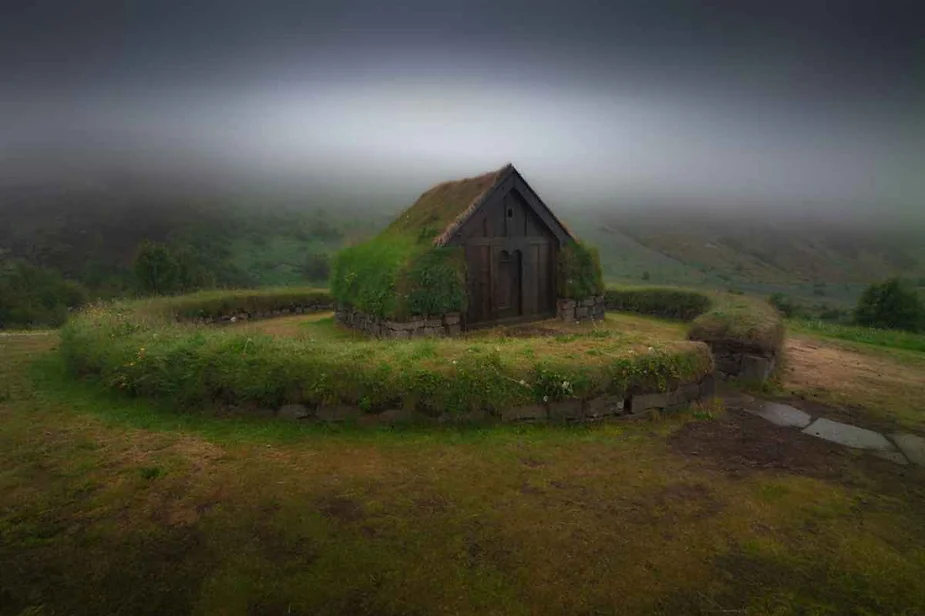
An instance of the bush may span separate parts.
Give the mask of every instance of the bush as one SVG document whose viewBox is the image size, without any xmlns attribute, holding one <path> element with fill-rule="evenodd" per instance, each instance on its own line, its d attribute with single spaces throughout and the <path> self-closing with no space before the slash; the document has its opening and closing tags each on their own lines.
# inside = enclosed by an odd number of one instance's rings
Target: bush
<svg viewBox="0 0 925 616">
<path fill-rule="evenodd" d="M 86 301 L 86 292 L 79 284 L 66 280 L 57 272 L 17 260 L 0 263 L 0 329 L 16 327 L 58 327 L 66 320 L 69 308 L 78 307 Z"/>
<path fill-rule="evenodd" d="M 175 257 L 165 245 L 154 242 L 144 241 L 139 246 L 133 265 L 137 283 L 141 291 L 157 295 L 172 293 L 180 289 L 180 267 Z"/>
<path fill-rule="evenodd" d="M 212 403 L 275 406 L 290 402 L 311 405 L 350 404 L 371 412 L 403 406 L 427 412 L 462 412 L 479 409 L 499 409 L 543 401 L 666 389 L 678 383 L 696 381 L 712 371 L 712 358 L 705 344 L 680 341 L 640 352 L 628 347 L 618 333 L 596 332 L 560 338 L 484 340 L 448 339 L 410 341 L 368 341 L 351 343 L 271 337 L 228 328 L 216 328 L 171 322 L 167 312 L 151 308 L 151 301 L 92 306 L 62 329 L 62 353 L 74 373 L 97 376 L 105 385 L 138 396 L 152 397 L 165 402 L 187 406 Z"/>
<path fill-rule="evenodd" d="M 599 253 L 596 248 L 577 242 L 568 244 L 559 251 L 558 261 L 559 297 L 566 299 L 584 299 L 602 294 L 604 289 Z"/>
<path fill-rule="evenodd" d="M 863 326 L 884 329 L 897 329 L 914 332 L 923 328 L 925 317 L 925 307 L 915 291 L 904 284 L 899 280 L 894 278 L 888 280 L 881 284 L 874 284 L 867 288 L 859 300 L 855 313 L 855 318 L 858 324 Z"/>
<path fill-rule="evenodd" d="M 772 294 L 767 301 L 778 310 L 784 317 L 791 318 L 798 316 L 800 311 L 798 306 L 786 295 L 780 292 Z"/>
<path fill-rule="evenodd" d="M 606 308 L 610 310 L 636 313 L 665 318 L 670 318 L 690 321 L 710 309 L 711 301 L 706 295 L 693 291 L 664 288 L 609 288 L 604 292 Z"/>
</svg>

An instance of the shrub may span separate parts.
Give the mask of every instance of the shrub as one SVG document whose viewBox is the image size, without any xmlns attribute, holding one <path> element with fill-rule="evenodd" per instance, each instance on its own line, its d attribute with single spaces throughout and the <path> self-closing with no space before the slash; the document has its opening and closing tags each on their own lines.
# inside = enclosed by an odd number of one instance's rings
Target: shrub
<svg viewBox="0 0 925 616">
<path fill-rule="evenodd" d="M 370 412 L 403 406 L 431 412 L 495 409 L 563 398 L 588 398 L 600 395 L 669 388 L 675 384 L 697 380 L 712 371 L 712 358 L 705 344 L 681 341 L 643 350 L 629 348 L 618 333 L 593 332 L 564 339 L 551 338 L 490 340 L 450 339 L 410 341 L 368 341 L 351 343 L 271 337 L 240 330 L 171 322 L 167 312 L 151 308 L 151 301 L 92 306 L 63 328 L 61 350 L 73 372 L 97 377 L 104 384 L 132 395 L 152 397 L 165 402 L 187 406 L 215 403 L 272 406 L 290 402 L 317 405 L 350 404 Z"/>
<path fill-rule="evenodd" d="M 180 289 L 180 265 L 167 246 L 154 242 L 144 241 L 139 246 L 133 265 L 137 283 L 142 291 L 157 295 L 175 292 Z"/>
<path fill-rule="evenodd" d="M 710 308 L 711 301 L 706 295 L 693 291 L 665 288 L 609 288 L 604 292 L 606 308 L 610 310 L 643 314 L 657 317 L 678 319 L 686 321 L 692 320 Z"/>
<path fill-rule="evenodd" d="M 86 292 L 79 284 L 66 280 L 56 271 L 38 267 L 24 261 L 18 260 L 0 263 L 0 328 L 22 327 L 59 326 L 66 320 L 69 308 L 77 307 L 86 301 Z"/>
<path fill-rule="evenodd" d="M 799 312 L 799 308 L 787 295 L 778 292 L 773 294 L 768 298 L 768 302 L 778 310 L 784 317 L 791 318 L 797 316 Z"/>
<path fill-rule="evenodd" d="M 578 242 L 568 244 L 559 251 L 558 262 L 559 296 L 566 299 L 584 299 L 602 294 L 604 288 L 599 256 L 597 249 Z"/>
<path fill-rule="evenodd" d="M 855 318 L 858 324 L 869 327 L 884 329 L 897 329 L 915 332 L 922 328 L 925 317 L 925 307 L 915 291 L 907 286 L 894 277 L 881 284 L 874 284 L 867 288 L 860 298 L 855 313 Z"/>
</svg>

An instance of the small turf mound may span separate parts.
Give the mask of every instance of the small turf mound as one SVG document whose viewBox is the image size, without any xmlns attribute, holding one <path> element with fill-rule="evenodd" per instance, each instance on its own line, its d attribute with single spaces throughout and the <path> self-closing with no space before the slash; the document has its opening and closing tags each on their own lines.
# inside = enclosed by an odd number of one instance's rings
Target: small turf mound
<svg viewBox="0 0 925 616">
<path fill-rule="evenodd" d="M 720 343 L 735 345 L 775 355 L 779 354 L 783 345 L 785 330 L 782 318 L 775 308 L 765 301 L 744 296 L 728 295 L 719 295 L 714 301 L 713 307 L 693 321 L 689 333 L 689 339 L 703 341 L 711 344 Z"/>
<path fill-rule="evenodd" d="M 295 402 L 313 406 L 352 405 L 369 412 L 401 407 L 429 413 L 492 410 L 533 403 L 667 390 L 681 383 L 697 382 L 713 371 L 712 359 L 707 345 L 691 341 L 645 344 L 618 331 L 590 329 L 571 334 L 538 338 L 496 338 L 430 339 L 402 342 L 295 339 L 265 335 L 251 329 L 219 328 L 175 321 L 178 314 L 197 316 L 210 311 L 196 303 L 206 298 L 208 307 L 230 306 L 236 310 L 258 300 L 269 307 L 271 291 L 255 295 L 233 293 L 224 299 L 208 294 L 150 301 L 126 302 L 91 307 L 70 321 L 62 331 L 62 351 L 74 373 L 98 377 L 106 385 L 126 392 L 185 406 L 218 404 L 272 406 Z"/>
</svg>

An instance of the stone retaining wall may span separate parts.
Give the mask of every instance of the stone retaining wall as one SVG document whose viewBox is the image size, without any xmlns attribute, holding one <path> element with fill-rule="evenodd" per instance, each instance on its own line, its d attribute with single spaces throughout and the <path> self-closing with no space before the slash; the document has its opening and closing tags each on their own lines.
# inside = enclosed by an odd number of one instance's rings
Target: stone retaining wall
<svg viewBox="0 0 925 616">
<path fill-rule="evenodd" d="M 424 317 L 416 316 L 407 321 L 395 321 L 382 318 L 344 307 L 339 307 L 335 312 L 335 320 L 343 325 L 380 338 L 409 338 L 443 336 L 453 336 L 461 334 L 461 317 L 459 313 L 450 313 L 442 316 Z"/>
<path fill-rule="evenodd" d="M 715 363 L 717 375 L 722 379 L 739 378 L 762 383 L 768 379 L 776 367 L 777 359 L 774 351 L 733 341 L 708 341 Z"/>
<path fill-rule="evenodd" d="M 535 404 L 492 411 L 482 410 L 459 414 L 446 413 L 434 415 L 407 408 L 391 409 L 376 413 L 365 413 L 357 407 L 342 405 L 313 408 L 303 404 L 288 404 L 276 409 L 238 409 L 243 414 L 273 417 L 281 419 L 331 423 L 354 422 L 363 425 L 375 425 L 416 422 L 421 423 L 436 423 L 549 422 L 570 423 L 641 418 L 654 411 L 676 411 L 695 403 L 711 402 L 715 394 L 715 381 L 711 374 L 696 382 L 682 384 L 669 392 L 638 393 L 634 395 L 607 395 L 587 400 L 572 399 Z"/>
<path fill-rule="evenodd" d="M 570 322 L 588 320 L 599 320 L 604 318 L 605 314 L 605 297 L 602 295 L 579 300 L 569 299 L 559 299 L 557 302 L 557 314 L 558 318 L 565 322 Z"/>
</svg>

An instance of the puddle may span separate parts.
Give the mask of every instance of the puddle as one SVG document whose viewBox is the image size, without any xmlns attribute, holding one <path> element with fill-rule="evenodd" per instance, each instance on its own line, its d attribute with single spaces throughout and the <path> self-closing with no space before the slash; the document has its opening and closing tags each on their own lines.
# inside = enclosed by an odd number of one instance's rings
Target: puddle
<svg viewBox="0 0 925 616">
<path fill-rule="evenodd" d="M 816 436 L 823 439 L 850 447 L 880 451 L 895 451 L 893 445 L 882 435 L 873 431 L 842 423 L 820 418 L 802 431 L 806 434 Z"/>
<path fill-rule="evenodd" d="M 748 413 L 761 417 L 774 424 L 779 426 L 805 428 L 812 422 L 811 416 L 804 412 L 791 406 L 772 402 L 758 402 L 754 407 L 743 409 Z"/>
</svg>

